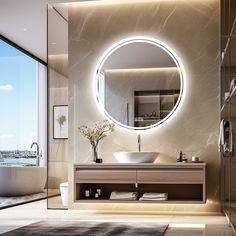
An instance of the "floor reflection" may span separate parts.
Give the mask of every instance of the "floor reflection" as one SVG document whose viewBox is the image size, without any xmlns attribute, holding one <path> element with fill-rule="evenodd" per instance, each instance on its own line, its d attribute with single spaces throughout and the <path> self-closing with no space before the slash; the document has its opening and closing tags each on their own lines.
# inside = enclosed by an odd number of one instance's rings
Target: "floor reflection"
<svg viewBox="0 0 236 236">
<path fill-rule="evenodd" d="M 51 209 L 67 209 L 66 207 L 62 205 L 62 201 L 61 196 L 55 196 L 57 197 L 48 198 L 48 208 Z"/>
<path fill-rule="evenodd" d="M 207 225 L 197 224 L 181 224 L 174 226 L 176 225 L 172 226 L 170 223 L 168 230 L 166 232 L 165 236 L 234 236 L 236 235 L 233 231 L 232 228 L 226 225 L 224 226 Z"/>
</svg>

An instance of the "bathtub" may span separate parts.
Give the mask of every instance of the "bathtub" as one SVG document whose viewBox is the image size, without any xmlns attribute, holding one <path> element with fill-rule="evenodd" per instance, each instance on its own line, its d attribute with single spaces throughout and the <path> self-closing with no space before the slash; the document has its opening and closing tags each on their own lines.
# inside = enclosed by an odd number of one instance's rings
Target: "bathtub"
<svg viewBox="0 0 236 236">
<path fill-rule="evenodd" d="M 47 172 L 46 167 L 28 166 L 0 166 L 0 196 L 17 196 L 38 193 L 43 192 L 44 189 L 46 184 Z"/>
</svg>

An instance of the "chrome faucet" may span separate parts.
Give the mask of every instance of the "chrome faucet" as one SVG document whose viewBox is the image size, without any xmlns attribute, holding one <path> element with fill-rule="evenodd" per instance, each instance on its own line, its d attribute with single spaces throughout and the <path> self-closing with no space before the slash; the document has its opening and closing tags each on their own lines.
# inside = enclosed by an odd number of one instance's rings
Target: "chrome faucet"
<svg viewBox="0 0 236 236">
<path fill-rule="evenodd" d="M 141 152 L 141 135 L 139 134 L 137 138 L 138 138 L 138 151 Z"/>
<path fill-rule="evenodd" d="M 39 152 L 39 144 L 37 142 L 33 142 L 31 145 L 31 150 L 33 146 L 36 145 L 36 156 L 37 160 L 36 165 L 39 166 L 39 158 L 42 156 Z"/>
</svg>

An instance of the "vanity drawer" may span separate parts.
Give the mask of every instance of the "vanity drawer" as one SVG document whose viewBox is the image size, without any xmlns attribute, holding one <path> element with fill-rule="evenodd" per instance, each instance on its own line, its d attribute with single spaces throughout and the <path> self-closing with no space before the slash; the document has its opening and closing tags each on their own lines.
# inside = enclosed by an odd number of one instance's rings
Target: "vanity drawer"
<svg viewBox="0 0 236 236">
<path fill-rule="evenodd" d="M 141 170 L 137 170 L 137 183 L 151 183 L 176 184 L 202 184 L 205 180 L 205 178 L 203 169 L 163 169 L 151 170 L 139 169 Z"/>
<path fill-rule="evenodd" d="M 136 170 L 132 170 L 126 169 L 127 170 L 117 169 L 77 169 L 75 173 L 75 181 L 78 183 L 135 183 L 136 181 Z"/>
</svg>

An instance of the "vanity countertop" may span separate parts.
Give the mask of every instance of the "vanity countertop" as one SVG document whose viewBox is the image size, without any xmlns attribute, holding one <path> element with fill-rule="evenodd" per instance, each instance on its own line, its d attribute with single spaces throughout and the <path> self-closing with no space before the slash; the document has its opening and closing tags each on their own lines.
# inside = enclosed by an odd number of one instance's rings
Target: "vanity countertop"
<svg viewBox="0 0 236 236">
<path fill-rule="evenodd" d="M 145 168 L 149 169 L 173 168 L 187 168 L 185 169 L 192 168 L 204 168 L 206 165 L 207 164 L 203 162 L 195 163 L 190 162 L 188 163 L 74 163 L 75 168 L 76 167 L 85 168 Z"/>
</svg>

